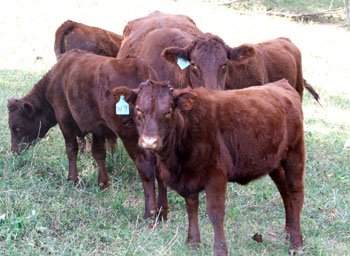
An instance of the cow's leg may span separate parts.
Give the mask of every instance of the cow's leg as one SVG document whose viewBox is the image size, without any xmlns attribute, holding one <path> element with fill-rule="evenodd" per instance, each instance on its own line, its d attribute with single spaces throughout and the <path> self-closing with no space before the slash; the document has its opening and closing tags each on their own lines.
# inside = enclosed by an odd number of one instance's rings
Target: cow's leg
<svg viewBox="0 0 350 256">
<path fill-rule="evenodd" d="M 78 178 L 77 163 L 78 145 L 76 137 L 73 129 L 68 125 L 63 124 L 59 124 L 62 133 L 65 141 L 66 151 L 67 156 L 69 163 L 69 165 L 68 180 L 74 182 L 74 183 L 78 183 L 79 179 Z"/>
<path fill-rule="evenodd" d="M 161 216 L 163 220 L 167 220 L 167 216 L 169 208 L 168 203 L 167 192 L 167 188 L 164 182 L 160 177 L 160 172 L 159 168 L 156 168 L 156 176 L 158 184 L 158 197 L 157 204 L 158 208 L 161 212 L 160 211 L 160 216 Z"/>
<path fill-rule="evenodd" d="M 284 165 L 286 181 L 290 196 L 291 201 L 292 215 L 292 222 L 290 230 L 290 240 L 291 246 L 290 251 L 294 252 L 296 248 L 300 254 L 302 251 L 302 235 L 300 223 L 300 218 L 304 200 L 304 190 L 303 179 L 305 160 L 304 145 L 301 141 L 298 148 L 294 149 L 289 149 L 287 158 Z"/>
<path fill-rule="evenodd" d="M 228 252 L 226 240 L 224 232 L 224 227 L 225 205 L 225 198 L 227 183 L 226 177 L 220 175 L 216 175 L 211 177 L 209 183 L 205 187 L 206 197 L 206 201 L 207 213 L 212 224 L 214 229 L 214 255 L 219 256 L 227 256 Z"/>
<path fill-rule="evenodd" d="M 194 195 L 185 197 L 186 206 L 186 210 L 188 215 L 188 226 L 189 224 L 188 233 L 187 244 L 191 246 L 196 247 L 200 242 L 200 234 L 198 220 L 198 215 L 199 195 L 197 194 Z"/>
<path fill-rule="evenodd" d="M 288 239 L 290 235 L 290 231 L 292 223 L 292 211 L 291 200 L 286 180 L 285 173 L 284 169 L 281 167 L 269 174 L 272 179 L 277 187 L 279 191 L 283 201 L 285 210 L 285 234 Z"/>
<path fill-rule="evenodd" d="M 131 158 L 134 162 L 138 171 L 142 184 L 144 191 L 145 203 L 144 218 L 153 217 L 158 213 L 155 189 L 155 169 L 156 163 L 154 154 L 147 152 L 139 147 L 138 146 L 138 134 L 136 130 L 129 130 L 126 134 L 122 129 L 118 134 L 121 139 L 126 150 Z"/>
<path fill-rule="evenodd" d="M 91 150 L 92 154 L 98 165 L 98 185 L 103 189 L 105 189 L 109 187 L 109 177 L 106 169 L 105 162 L 106 156 L 105 141 L 106 141 L 104 136 L 99 136 L 93 133 L 93 137 Z"/>
<path fill-rule="evenodd" d="M 136 157 L 135 163 L 141 180 L 144 191 L 145 203 L 145 209 L 143 218 L 145 219 L 150 217 L 153 218 L 155 217 L 158 211 L 157 207 L 155 189 L 155 163 L 154 159 L 147 154 L 143 154 L 139 153 Z"/>
</svg>

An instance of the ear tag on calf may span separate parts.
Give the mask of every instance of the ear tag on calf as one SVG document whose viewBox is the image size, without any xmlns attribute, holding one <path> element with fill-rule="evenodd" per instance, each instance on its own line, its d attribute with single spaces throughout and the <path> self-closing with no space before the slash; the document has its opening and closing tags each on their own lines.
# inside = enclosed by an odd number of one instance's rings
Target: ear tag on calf
<svg viewBox="0 0 350 256">
<path fill-rule="evenodd" d="M 122 96 L 121 94 L 120 99 L 116 105 L 116 115 L 129 115 L 129 105 L 125 100 L 123 94 Z"/>
<path fill-rule="evenodd" d="M 180 57 L 177 57 L 177 63 L 181 69 L 182 70 L 189 66 L 190 64 L 190 62 L 189 61 L 184 59 Z"/>
</svg>

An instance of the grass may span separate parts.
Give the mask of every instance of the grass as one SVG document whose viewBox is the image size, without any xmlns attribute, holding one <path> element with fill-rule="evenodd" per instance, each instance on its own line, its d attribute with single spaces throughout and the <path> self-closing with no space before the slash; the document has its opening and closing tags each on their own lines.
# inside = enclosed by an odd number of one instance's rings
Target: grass
<svg viewBox="0 0 350 256">
<path fill-rule="evenodd" d="M 336 23 L 342 26 L 346 26 L 346 15 L 343 0 L 275 0 L 259 0 L 237 1 L 213 0 L 213 2 L 218 2 L 222 4 L 227 5 L 231 8 L 239 11 L 244 10 L 270 12 L 275 13 L 296 14 L 315 13 L 320 12 L 320 13 L 332 10 L 326 14 L 315 16 L 300 17 L 295 19 L 299 21 L 309 21 L 321 23 Z"/>
<path fill-rule="evenodd" d="M 58 127 L 53 128 L 46 137 L 19 157 L 14 157 L 10 151 L 10 134 L 7 123 L 7 98 L 24 96 L 55 62 L 53 50 L 53 35 L 56 28 L 67 18 L 88 24 L 98 26 L 120 33 L 127 20 L 146 15 L 156 9 L 166 12 L 187 14 L 192 17 L 204 32 L 210 31 L 220 35 L 231 47 L 248 41 L 254 43 L 281 36 L 289 36 L 302 51 L 304 76 L 321 95 L 322 108 L 305 91 L 303 105 L 307 155 L 305 179 L 305 202 L 302 214 L 302 225 L 305 255 L 348 255 L 350 250 L 350 152 L 343 149 L 346 140 L 350 138 L 350 73 L 348 43 L 350 39 L 349 32 L 333 25 L 307 24 L 294 23 L 287 19 L 257 15 L 235 15 L 230 9 L 210 3 L 177 1 L 148 2 L 130 1 L 133 8 L 120 2 L 92 1 L 64 1 L 49 3 L 41 0 L 31 1 L 17 1 L 18 5 L 6 11 L 0 20 L 0 34 L 3 49 L 0 54 L 0 255 L 212 255 L 213 230 L 205 211 L 205 195 L 201 193 L 200 222 L 202 243 L 197 252 L 185 246 L 187 231 L 187 219 L 184 200 L 173 192 L 168 191 L 170 208 L 169 220 L 152 228 L 148 228 L 149 220 L 142 220 L 144 199 L 141 183 L 133 164 L 120 144 L 116 153 L 108 155 L 107 163 L 112 183 L 111 189 L 101 192 L 97 186 L 97 167 L 90 154 L 86 153 L 79 156 L 78 169 L 83 182 L 77 187 L 66 181 L 68 166 L 63 139 Z M 287 255 L 288 244 L 282 237 L 284 214 L 282 201 L 271 179 L 265 178 L 243 187 L 236 184 L 229 184 L 226 202 L 225 232 L 228 243 L 230 255 Z M 258 244 L 251 237 L 256 233 L 262 234 L 263 242 Z M 200 5 L 201 11 L 196 11 Z"/>
<path fill-rule="evenodd" d="M 293 12 L 312 12 L 323 11 L 331 9 L 339 8 L 343 8 L 344 4 L 342 0 L 317 0 L 319 1 L 311 0 L 262 0 L 264 1 L 256 0 L 251 0 L 249 1 L 237 1 L 242 5 L 248 7 L 256 7 L 258 6 L 266 8 L 268 10 L 273 10 Z"/>
</svg>

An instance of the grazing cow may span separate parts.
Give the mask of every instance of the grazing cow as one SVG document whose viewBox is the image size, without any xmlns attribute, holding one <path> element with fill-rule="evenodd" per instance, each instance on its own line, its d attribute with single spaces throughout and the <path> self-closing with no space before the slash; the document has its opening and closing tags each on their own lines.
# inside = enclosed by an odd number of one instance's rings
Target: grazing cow
<svg viewBox="0 0 350 256">
<path fill-rule="evenodd" d="M 112 93 L 118 102 L 120 95 L 124 95 L 131 107 L 135 109 L 134 118 L 139 134 L 139 145 L 156 153 L 161 179 L 185 198 L 189 222 L 188 243 L 195 244 L 200 242 L 198 219 L 199 192 L 205 189 L 206 195 L 207 214 L 214 228 L 214 255 L 227 255 L 228 251 L 224 231 L 225 198 L 227 182 L 236 182 L 243 185 L 268 174 L 276 185 L 283 199 L 286 217 L 285 232 L 290 235 L 292 251 L 302 249 L 302 235 L 300 225 L 300 218 L 304 195 L 303 177 L 305 161 L 305 152 L 301 98 L 285 79 L 273 83 L 239 90 L 217 91 L 201 88 L 171 89 L 169 84 L 150 81 L 142 83 L 139 88 L 134 90 L 124 87 L 115 88 Z"/>
<path fill-rule="evenodd" d="M 156 70 L 159 80 L 168 81 L 177 88 L 184 88 L 188 86 L 193 88 L 202 87 L 213 89 L 236 89 L 273 82 L 285 78 L 302 96 L 304 84 L 301 62 L 301 54 L 298 48 L 287 38 L 280 38 L 255 45 L 247 44 L 237 47 L 231 48 L 218 36 L 200 31 L 189 17 L 182 15 L 172 15 L 159 12 L 154 12 L 147 16 L 128 22 L 123 33 L 124 40 L 117 57 L 121 58 L 130 55 L 140 56 Z M 318 95 L 308 83 L 307 89 L 314 91 L 313 96 L 318 100 Z"/>
<path fill-rule="evenodd" d="M 125 85 L 131 88 L 136 88 L 141 82 L 151 78 L 157 79 L 156 74 L 142 59 L 138 58 L 119 59 L 95 55 L 81 50 L 71 50 L 61 57 L 53 67 L 32 89 L 27 95 L 20 99 L 10 99 L 8 103 L 9 117 L 9 126 L 11 131 L 12 151 L 19 152 L 26 145 L 35 143 L 37 139 L 45 136 L 49 129 L 58 123 L 64 137 L 69 164 L 68 180 L 78 183 L 78 175 L 76 161 L 78 148 L 76 136 L 81 137 L 90 132 L 93 136 L 92 153 L 98 165 L 98 184 L 104 189 L 109 186 L 109 179 L 105 165 L 106 152 L 105 139 L 115 139 L 116 135 L 120 137 L 129 155 L 135 163 L 142 181 L 145 194 L 145 218 L 155 214 L 157 210 L 154 185 L 155 175 L 155 159 L 154 155 L 138 146 L 138 132 L 130 115 L 116 115 L 116 108 L 111 90 L 120 85 Z M 163 217 L 166 218 L 167 208 L 166 191 L 162 181 L 158 181 L 159 191 L 158 203 L 163 209 Z"/>
<path fill-rule="evenodd" d="M 66 52 L 72 49 L 79 49 L 94 53 L 98 55 L 113 57 L 116 57 L 120 48 L 122 40 L 123 40 L 122 36 L 118 35 L 114 33 L 97 27 L 87 26 L 87 25 L 69 20 L 66 20 L 56 31 L 54 48 L 57 60 Z"/>
</svg>

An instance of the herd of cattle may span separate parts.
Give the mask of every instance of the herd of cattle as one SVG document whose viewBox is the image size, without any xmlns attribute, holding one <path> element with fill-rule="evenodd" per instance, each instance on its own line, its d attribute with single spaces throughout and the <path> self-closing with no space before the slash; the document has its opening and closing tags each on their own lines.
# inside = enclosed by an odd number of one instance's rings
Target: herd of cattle
<svg viewBox="0 0 350 256">
<path fill-rule="evenodd" d="M 168 213 L 167 185 L 185 198 L 189 224 L 188 231 L 188 244 L 195 245 L 201 242 L 198 221 L 199 192 L 206 190 L 207 213 L 214 229 L 214 255 L 228 255 L 228 250 L 224 232 L 225 196 L 228 182 L 236 182 L 243 185 L 268 174 L 277 186 L 283 200 L 285 211 L 285 233 L 290 239 L 290 252 L 302 253 L 302 234 L 300 226 L 300 218 L 304 197 L 303 177 L 305 162 L 305 151 L 302 106 L 301 102 L 304 87 L 318 100 L 319 96 L 303 77 L 300 50 L 287 38 L 279 38 L 257 44 L 246 44 L 236 47 L 230 47 L 218 36 L 200 31 L 194 21 L 187 16 L 166 14 L 156 11 L 147 16 L 128 22 L 121 36 L 105 30 L 66 20 L 57 30 L 54 48 L 58 61 L 45 76 L 38 81 L 27 95 L 20 99 L 10 99 L 8 104 L 12 151 L 17 153 L 46 135 L 50 128 L 58 124 L 64 137 L 69 165 L 68 180 L 78 182 L 77 160 L 78 148 L 77 139 L 92 133 L 92 154 L 98 165 L 98 184 L 104 189 L 110 186 L 105 164 L 106 154 L 106 141 L 115 142 L 117 137 L 121 139 L 127 152 L 136 165 L 144 189 L 145 203 L 144 218 L 153 217 L 158 214 L 166 221 Z M 126 113 L 116 114 L 116 103 L 126 100 Z M 155 178 L 158 186 L 158 197 L 155 191 Z"/>
</svg>

